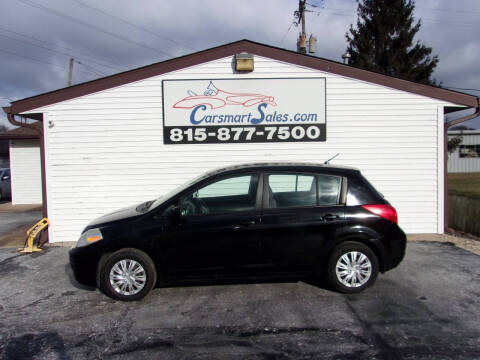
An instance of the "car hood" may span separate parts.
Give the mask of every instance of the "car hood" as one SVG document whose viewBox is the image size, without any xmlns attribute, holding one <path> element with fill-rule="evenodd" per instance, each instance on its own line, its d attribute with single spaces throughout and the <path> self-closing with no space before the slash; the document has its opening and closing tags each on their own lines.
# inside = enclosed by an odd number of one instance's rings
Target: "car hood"
<svg viewBox="0 0 480 360">
<path fill-rule="evenodd" d="M 99 225 L 111 222 L 123 220 L 131 218 L 136 217 L 142 214 L 135 209 L 140 205 L 138 204 L 123 208 L 107 214 L 101 216 L 95 219 L 87 225 L 87 228 L 91 228 Z"/>
</svg>

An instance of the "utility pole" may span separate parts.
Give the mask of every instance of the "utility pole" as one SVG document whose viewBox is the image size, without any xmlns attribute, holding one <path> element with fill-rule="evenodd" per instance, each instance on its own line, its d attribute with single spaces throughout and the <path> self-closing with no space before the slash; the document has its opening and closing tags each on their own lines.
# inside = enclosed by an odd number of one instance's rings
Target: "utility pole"
<svg viewBox="0 0 480 360">
<path fill-rule="evenodd" d="M 299 35 L 299 37 L 297 43 L 297 52 L 305 54 L 307 50 L 307 43 L 305 17 L 306 0 L 299 0 L 299 7 L 297 12 L 296 10 L 294 15 L 297 19 L 296 25 L 297 23 L 297 25 L 301 23 L 302 29 Z"/>
<path fill-rule="evenodd" d="M 68 86 L 71 86 L 72 84 L 73 69 L 74 63 L 74 57 L 70 58 L 69 66 L 68 81 Z"/>
<path fill-rule="evenodd" d="M 306 0 L 299 0 L 299 9 L 301 18 L 302 26 L 302 35 L 306 37 L 306 33 L 305 18 L 305 6 Z"/>
</svg>

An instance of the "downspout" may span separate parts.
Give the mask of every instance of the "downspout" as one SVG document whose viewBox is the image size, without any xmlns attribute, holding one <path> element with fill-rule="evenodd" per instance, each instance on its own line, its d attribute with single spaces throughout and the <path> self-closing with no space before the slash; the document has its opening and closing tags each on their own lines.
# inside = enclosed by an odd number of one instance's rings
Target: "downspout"
<svg viewBox="0 0 480 360">
<path fill-rule="evenodd" d="M 448 150 L 448 129 L 453 126 L 480 116 L 480 102 L 478 97 L 477 100 L 477 105 L 473 114 L 469 115 L 444 123 L 444 232 L 452 232 L 448 225 L 448 181 L 447 172 Z"/>
<path fill-rule="evenodd" d="M 12 125 L 22 127 L 28 128 L 33 130 L 39 134 L 41 166 L 42 188 L 43 217 L 48 217 L 48 212 L 46 192 L 46 179 L 45 162 L 44 141 L 43 126 L 34 125 L 19 121 L 15 120 L 15 115 L 11 111 L 11 107 L 4 107 L 3 109 L 7 115 L 7 119 Z"/>
</svg>

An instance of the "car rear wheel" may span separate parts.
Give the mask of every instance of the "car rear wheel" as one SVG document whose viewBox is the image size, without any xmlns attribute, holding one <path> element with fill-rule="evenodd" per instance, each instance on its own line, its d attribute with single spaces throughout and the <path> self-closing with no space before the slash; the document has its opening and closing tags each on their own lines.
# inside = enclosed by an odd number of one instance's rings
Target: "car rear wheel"
<svg viewBox="0 0 480 360">
<path fill-rule="evenodd" d="M 362 291 L 374 283 L 378 275 L 378 259 L 372 250 L 367 246 L 361 243 L 355 242 L 346 242 L 337 246 L 332 253 L 329 259 L 327 272 L 329 284 L 336 290 L 343 293 L 357 293 Z"/>
<path fill-rule="evenodd" d="M 157 276 L 155 267 L 150 257 L 141 250 L 130 248 L 125 248 L 111 254 L 103 263 L 100 269 L 99 284 L 102 291 L 110 297 L 116 299 L 124 301 L 131 301 L 140 300 L 148 294 L 154 286 L 156 282 Z"/>
</svg>

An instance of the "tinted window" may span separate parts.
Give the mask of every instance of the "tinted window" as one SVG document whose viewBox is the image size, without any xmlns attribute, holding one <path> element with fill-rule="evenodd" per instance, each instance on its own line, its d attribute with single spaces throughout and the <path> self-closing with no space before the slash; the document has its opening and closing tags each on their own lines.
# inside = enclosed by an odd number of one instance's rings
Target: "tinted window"
<svg viewBox="0 0 480 360">
<path fill-rule="evenodd" d="M 282 192 L 310 191 L 313 183 L 313 176 L 305 175 L 294 175 L 287 174 L 283 175 L 269 175 L 269 183 L 271 188 L 275 193 Z"/>
<path fill-rule="evenodd" d="M 234 176 L 216 181 L 198 189 L 181 199 L 180 204 L 182 210 L 185 215 L 198 215 L 228 213 L 242 211 L 254 210 L 256 205 L 256 196 L 258 181 L 258 174 L 248 174 L 250 175 Z"/>
<path fill-rule="evenodd" d="M 320 206 L 331 205 L 335 205 L 339 203 L 340 190 L 341 186 L 341 177 L 336 176 L 324 175 L 318 175 L 318 182 L 319 204 Z"/>
<path fill-rule="evenodd" d="M 347 205 L 353 206 L 355 205 L 372 204 L 379 203 L 378 198 L 364 181 L 355 177 L 349 177 L 347 183 L 348 190 L 347 193 Z"/>
<path fill-rule="evenodd" d="M 272 208 L 296 207 L 307 206 L 315 206 L 317 197 L 315 182 L 315 176 L 310 175 L 273 174 L 268 176 L 269 190 L 269 207 Z"/>
<path fill-rule="evenodd" d="M 228 196 L 244 195 L 248 195 L 251 183 L 252 175 L 244 176 L 230 178 L 222 180 L 206 186 L 202 188 L 197 191 L 197 198 L 221 197 Z"/>
</svg>

